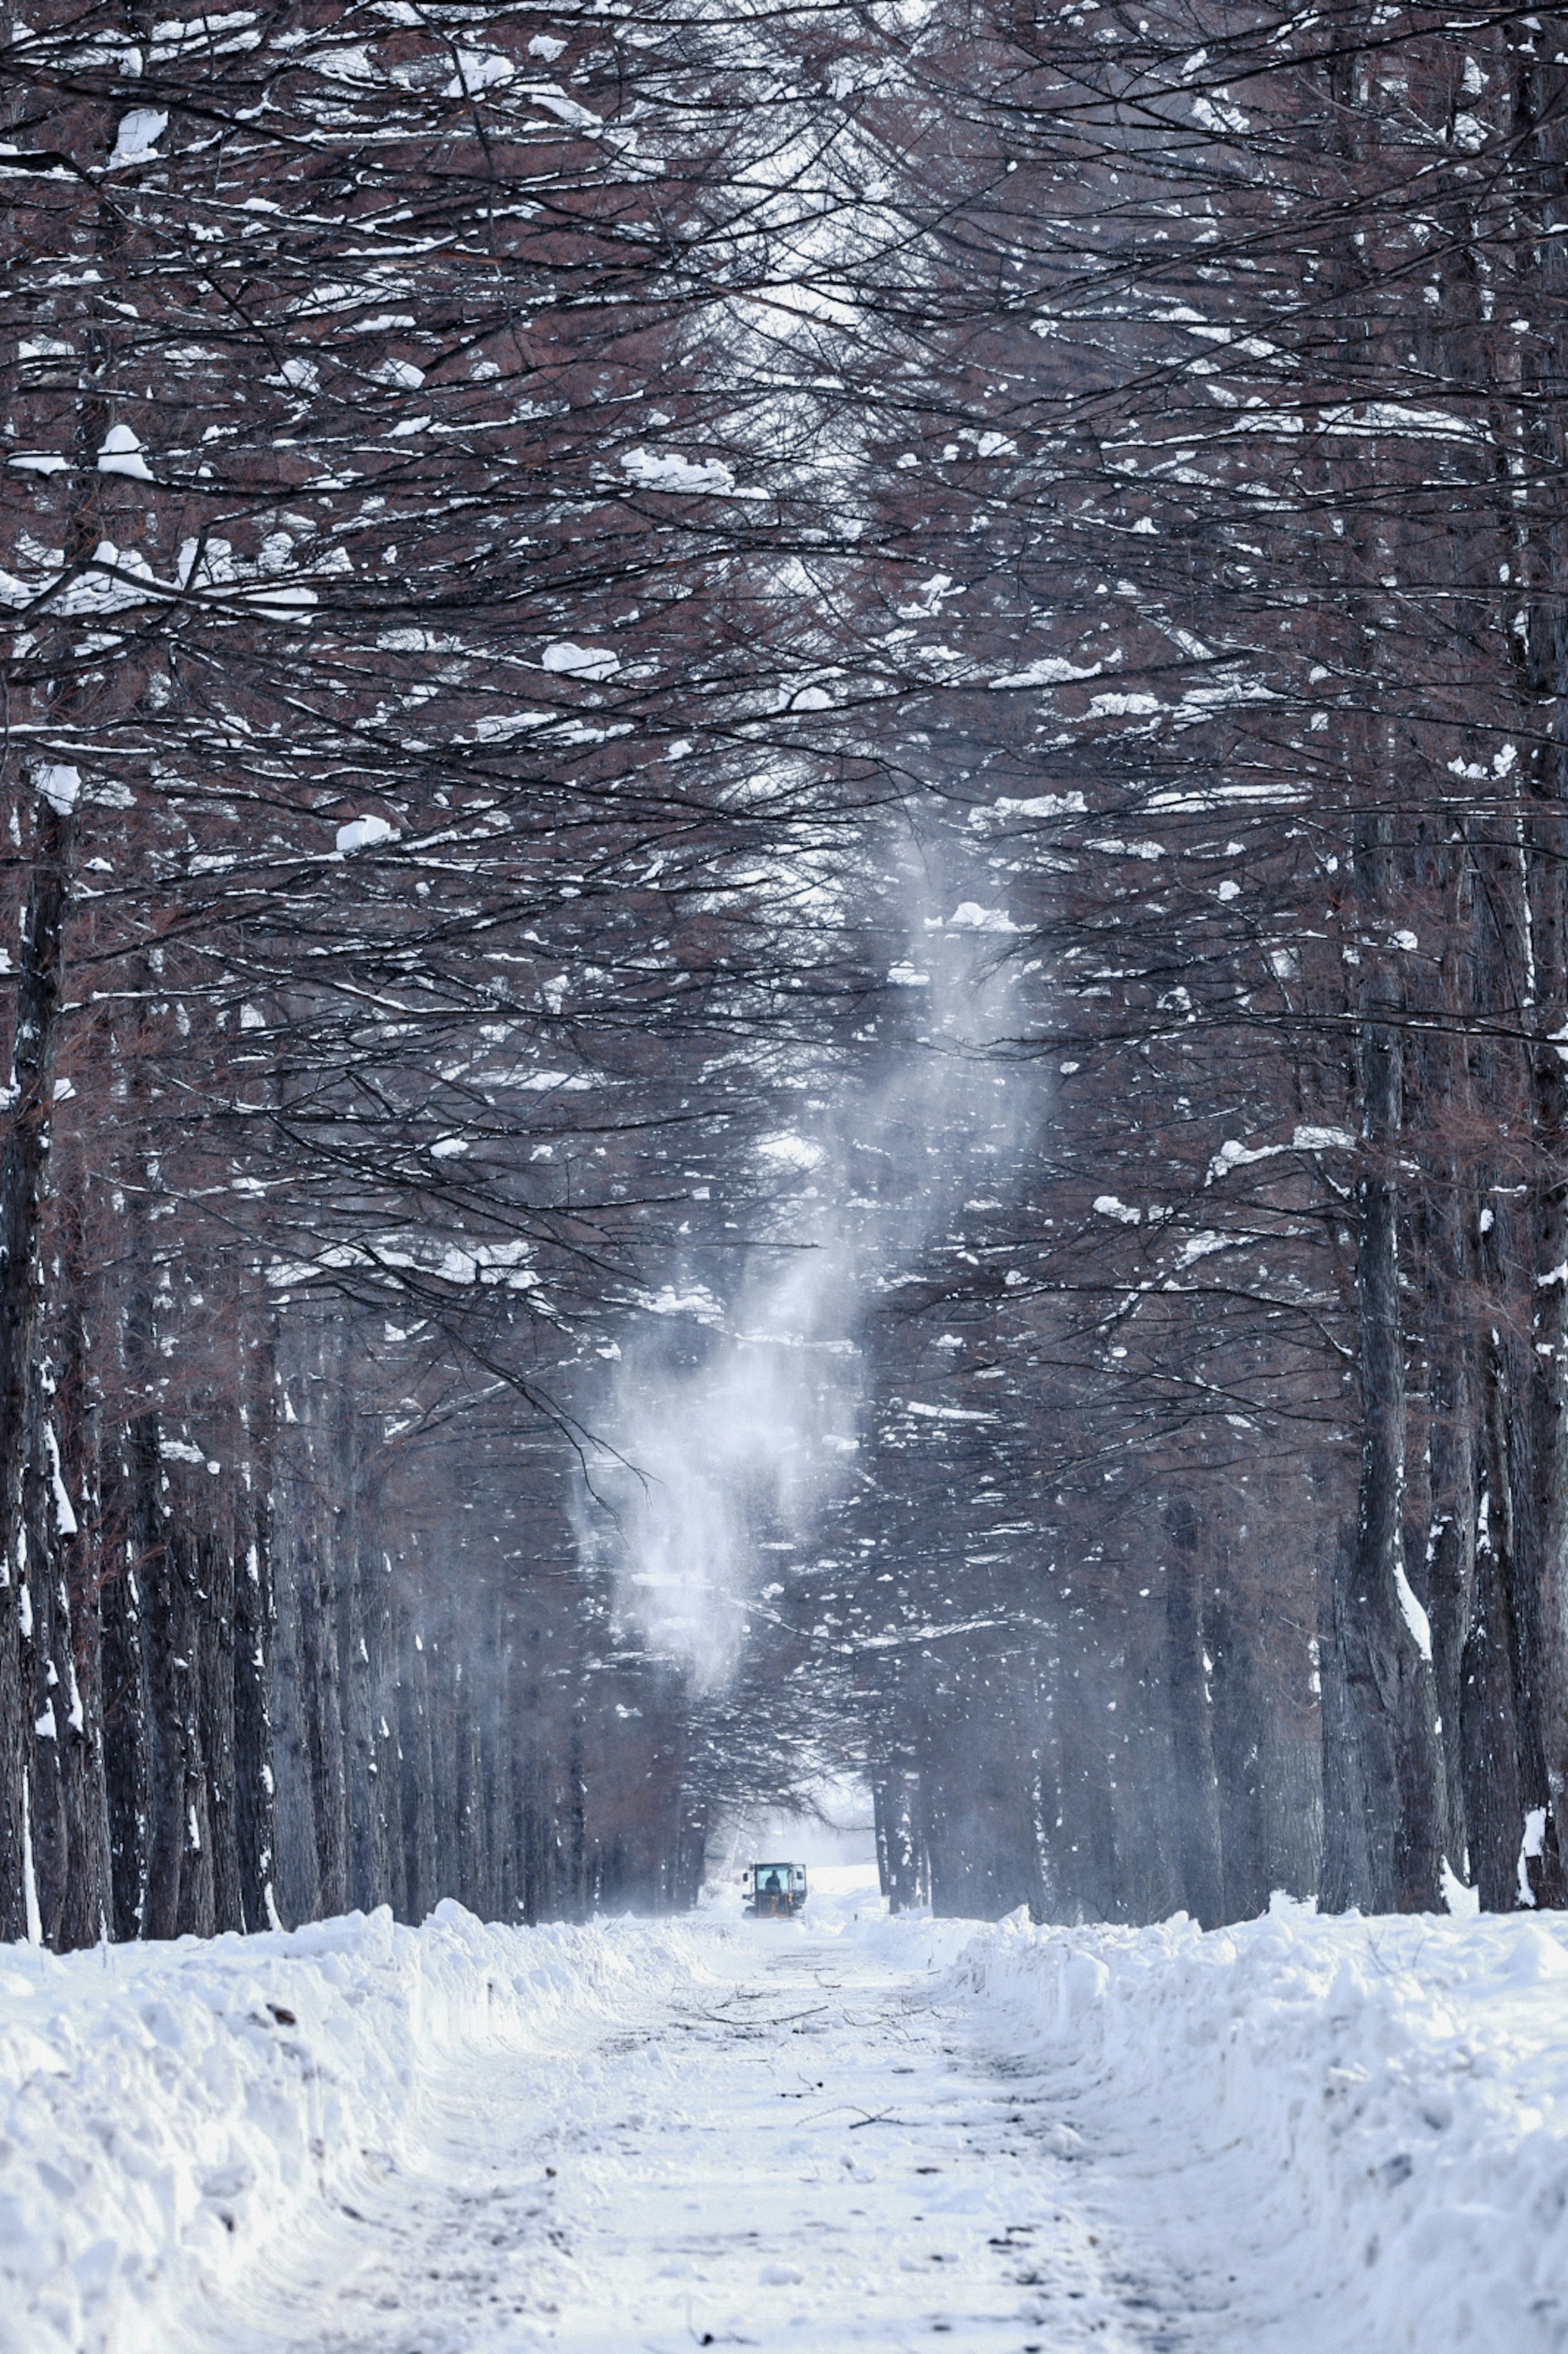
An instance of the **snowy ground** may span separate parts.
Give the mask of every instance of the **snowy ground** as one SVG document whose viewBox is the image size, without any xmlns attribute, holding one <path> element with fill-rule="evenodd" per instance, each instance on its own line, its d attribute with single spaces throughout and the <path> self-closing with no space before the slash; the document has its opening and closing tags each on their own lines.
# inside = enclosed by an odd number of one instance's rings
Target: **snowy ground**
<svg viewBox="0 0 1568 2354">
<path fill-rule="evenodd" d="M 530 1931 L 487 1930 L 450 1906 L 418 1933 L 355 1919 L 282 1935 L 56 1959 L 16 1947 L 0 1954 L 0 2348 L 16 2354 L 673 2354 L 695 2345 L 747 2345 L 792 2354 L 890 2354 L 942 2341 L 980 2354 L 1069 2354 L 1080 2348 L 1292 2354 L 1568 2348 L 1568 1922 L 1539 1920 L 1320 1922 L 1298 1906 L 1206 1938 L 1181 1923 L 1137 1933 L 885 1920 L 858 1869 L 822 1873 L 804 1924 L 747 1924 L 732 1891 L 695 1921 Z"/>
</svg>

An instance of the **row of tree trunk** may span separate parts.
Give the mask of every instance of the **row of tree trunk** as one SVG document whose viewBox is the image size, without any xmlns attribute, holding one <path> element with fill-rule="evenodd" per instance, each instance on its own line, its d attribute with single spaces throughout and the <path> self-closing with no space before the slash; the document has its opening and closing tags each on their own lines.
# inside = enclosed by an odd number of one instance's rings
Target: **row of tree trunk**
<svg viewBox="0 0 1568 2354">
<path fill-rule="evenodd" d="M 507 1915 L 689 1894 L 713 1808 L 848 1757 L 871 1774 L 889 1892 L 955 1909 L 1221 1920 L 1285 1885 L 1340 1906 L 1563 1903 L 1568 1696 L 1568 644 L 1563 625 L 1568 75 L 1547 22 L 1411 11 L 931 12 L 911 38 L 843 9 L 737 43 L 678 14 L 448 30 L 351 17 L 182 28 L 127 4 L 107 27 L 61 1 L 6 50 L 7 314 L 18 387 L 6 481 L 9 1044 L 0 1194 L 0 1928 L 69 1944 L 453 1894 Z M 774 1582 L 744 1545 L 721 1610 L 753 1616 L 729 1702 L 654 1643 L 577 1487 L 604 1389 L 659 1316 L 733 1310 L 806 1129 L 836 1172 L 810 1198 L 834 1247 L 859 1217 L 862 1453 Z M 951 929 L 985 937 L 1017 976 L 984 1049 L 1015 1105 L 986 1173 L 971 1094 L 893 1079 L 951 1064 L 919 956 Z M 895 883 L 870 806 L 895 809 L 926 881 Z"/>
</svg>

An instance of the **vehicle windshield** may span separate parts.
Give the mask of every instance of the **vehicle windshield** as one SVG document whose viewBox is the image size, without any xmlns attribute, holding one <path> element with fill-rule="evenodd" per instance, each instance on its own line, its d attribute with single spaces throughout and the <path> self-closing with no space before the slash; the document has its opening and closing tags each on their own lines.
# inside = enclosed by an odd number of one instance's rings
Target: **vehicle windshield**
<svg viewBox="0 0 1568 2354">
<path fill-rule="evenodd" d="M 759 1895 L 786 1894 L 793 1890 L 799 1893 L 803 1885 L 804 1875 L 797 1870 L 792 1882 L 790 1866 L 787 1863 L 759 1864 L 755 1869 L 755 1889 Z"/>
</svg>

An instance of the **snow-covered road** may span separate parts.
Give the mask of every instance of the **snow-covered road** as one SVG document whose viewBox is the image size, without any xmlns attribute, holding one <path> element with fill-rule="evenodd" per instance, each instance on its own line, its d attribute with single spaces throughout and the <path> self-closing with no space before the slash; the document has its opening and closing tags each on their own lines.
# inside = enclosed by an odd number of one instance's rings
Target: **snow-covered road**
<svg viewBox="0 0 1568 2354">
<path fill-rule="evenodd" d="M 747 1924 L 734 1891 L 692 1919 L 524 1930 L 486 1926 L 448 1904 L 417 1931 L 358 1915 L 284 1934 L 55 1956 L 0 1947 L 0 2354 L 672 2354 L 708 2343 L 811 2354 L 908 2354 L 940 2342 L 976 2354 L 1563 2354 L 1568 2348 L 1568 1918 L 1324 1920 L 1282 1898 L 1266 1918 L 1205 1935 L 1183 1919 L 1141 1930 L 886 1919 L 869 1888 L 828 1884 L 800 1924 Z"/>
<path fill-rule="evenodd" d="M 1085 2234 L 1053 2205 L 1048 2124 L 975 2053 L 950 2003 L 938 2002 L 925 1972 L 853 1940 L 790 1925 L 750 1925 L 703 1940 L 702 1977 L 654 1990 L 591 2038 L 567 2018 L 535 2052 L 482 2056 L 451 2070 L 427 2115 L 429 2164 L 318 2220 L 259 2294 L 252 2283 L 218 2333 L 230 2354 L 325 2349 L 344 2354 L 480 2354 L 546 2346 L 567 2354 L 683 2354 L 694 2345 L 742 2345 L 803 2354 L 890 2353 L 945 2336 L 975 2353 L 1106 2343 L 1107 2296 Z"/>
</svg>

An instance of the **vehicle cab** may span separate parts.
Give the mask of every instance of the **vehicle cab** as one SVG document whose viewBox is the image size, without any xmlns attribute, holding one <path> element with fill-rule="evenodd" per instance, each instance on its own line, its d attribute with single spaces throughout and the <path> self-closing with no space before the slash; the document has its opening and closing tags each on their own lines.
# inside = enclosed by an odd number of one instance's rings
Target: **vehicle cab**
<svg viewBox="0 0 1568 2354">
<path fill-rule="evenodd" d="M 805 1868 L 800 1864 L 780 1861 L 752 1863 L 742 1875 L 742 1885 L 748 1913 L 756 1918 L 790 1918 L 804 1905 L 808 1892 Z"/>
</svg>

